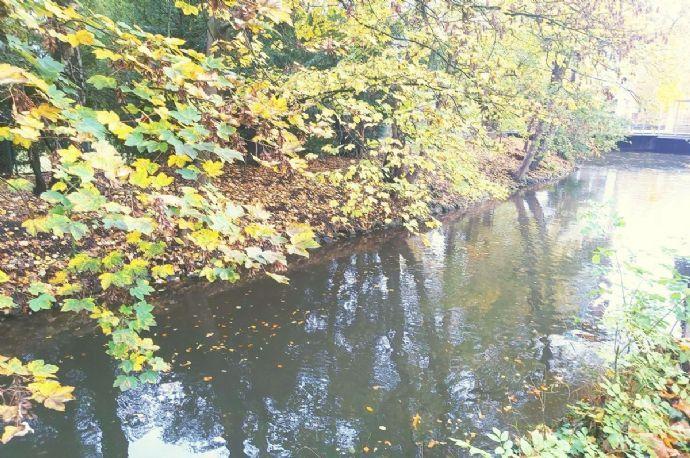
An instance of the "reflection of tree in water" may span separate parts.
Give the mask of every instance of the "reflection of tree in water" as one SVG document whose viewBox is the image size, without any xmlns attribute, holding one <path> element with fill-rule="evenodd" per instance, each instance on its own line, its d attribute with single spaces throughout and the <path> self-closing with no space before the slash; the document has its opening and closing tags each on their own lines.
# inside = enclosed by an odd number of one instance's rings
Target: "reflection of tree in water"
<svg viewBox="0 0 690 458">
<path fill-rule="evenodd" d="M 74 423 L 72 439 L 61 433 L 61 441 L 71 441 L 76 451 L 89 435 L 106 456 L 124 456 L 129 443 L 157 427 L 162 441 L 200 452 L 226 446 L 232 455 L 309 455 L 308 447 L 321 454 L 378 446 L 389 440 L 391 453 L 409 453 L 420 440 L 442 440 L 456 432 L 507 426 L 514 421 L 541 420 L 524 389 L 525 377 L 544 378 L 548 357 L 538 345 L 551 333 L 558 332 L 563 312 L 555 305 L 569 302 L 572 284 L 588 251 L 572 233 L 579 204 L 585 198 L 599 195 L 607 183 L 597 177 L 582 188 L 573 181 L 549 191 L 530 192 L 478 215 L 472 215 L 429 234 L 427 246 L 418 239 L 395 239 L 370 252 L 359 253 L 291 275 L 292 285 L 284 287 L 260 281 L 246 288 L 213 298 L 194 296 L 161 320 L 160 332 L 170 334 L 169 341 L 159 337 L 164 349 L 176 349 L 175 363 L 191 362 L 158 385 L 112 398 L 112 368 L 96 343 L 91 345 L 82 377 L 94 396 L 80 396 L 78 414 L 65 417 Z M 517 395 L 515 417 L 500 411 L 509 394 Z M 424 422 L 416 432 L 410 426 L 412 417 L 419 412 Z M 280 324 L 278 329 L 260 326 L 263 321 Z M 210 347 L 222 343 L 225 347 L 211 352 Z"/>
<path fill-rule="evenodd" d="M 500 422 L 494 411 L 504 403 L 506 391 L 521 392 L 523 379 L 501 377 L 521 369 L 512 365 L 515 357 L 530 359 L 534 354 L 532 330 L 540 324 L 544 336 L 551 332 L 558 312 L 553 305 L 568 277 L 581 262 L 580 245 L 560 247 L 557 235 L 574 220 L 548 221 L 534 192 L 516 204 L 515 225 L 503 213 L 490 219 L 469 218 L 466 231 L 462 224 L 431 235 L 429 248 L 413 240 L 382 248 L 377 255 L 365 254 L 333 262 L 325 279 L 323 296 L 330 305 L 304 324 L 311 346 L 322 350 L 309 355 L 302 353 L 298 358 L 301 366 L 294 379 L 292 394 L 283 401 L 267 398 L 269 434 L 276 452 L 276 444 L 293 451 L 298 443 L 344 448 L 385 438 L 409 451 L 415 448 L 416 435 L 408 426 L 413 415 L 421 412 L 437 439 L 447 437 L 448 429 L 434 421 L 460 418 L 492 425 Z M 370 403 L 381 423 L 395 425 L 386 435 L 376 431 L 376 423 L 362 409 Z M 479 246 L 475 253 L 482 252 L 481 262 L 470 266 L 465 247 L 473 243 Z M 496 294 L 486 294 L 487 286 L 507 277 L 514 281 L 500 283 Z M 493 225 L 502 225 L 500 242 L 492 239 Z M 451 285 L 471 285 L 466 292 L 455 289 Z M 548 205 L 557 205 L 555 196 L 549 196 Z M 373 395 L 370 386 L 381 386 Z M 515 269 L 516 264 L 525 264 L 525 269 Z M 532 365 L 537 368 L 541 362 L 533 359 Z M 315 288 L 313 276 L 308 282 Z"/>
</svg>

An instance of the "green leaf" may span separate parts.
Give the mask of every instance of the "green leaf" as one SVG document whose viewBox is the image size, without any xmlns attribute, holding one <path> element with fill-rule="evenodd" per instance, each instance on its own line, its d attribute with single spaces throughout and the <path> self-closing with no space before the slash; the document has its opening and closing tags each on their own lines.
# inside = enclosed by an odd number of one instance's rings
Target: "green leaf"
<svg viewBox="0 0 690 458">
<path fill-rule="evenodd" d="M 49 190 L 44 192 L 40 195 L 41 199 L 45 200 L 47 202 L 55 204 L 61 204 L 69 207 L 69 202 L 65 196 L 61 193 L 57 191 L 53 190 Z"/>
<path fill-rule="evenodd" d="M 237 130 L 233 127 L 224 122 L 221 122 L 216 125 L 216 131 L 218 136 L 222 139 L 228 141 L 230 136 L 234 134 Z"/>
<path fill-rule="evenodd" d="M 53 82 L 57 79 L 64 68 L 64 65 L 58 61 L 54 59 L 49 55 L 46 55 L 36 60 L 35 64 L 34 64 L 41 76 L 49 82 Z"/>
<path fill-rule="evenodd" d="M 65 171 L 70 174 L 76 176 L 81 179 L 82 183 L 87 183 L 92 181 L 94 177 L 94 170 L 92 166 L 85 162 L 76 162 L 78 163 L 71 164 L 65 168 Z"/>
<path fill-rule="evenodd" d="M 4 295 L 0 295 L 0 310 L 5 310 L 9 309 L 14 308 L 17 306 L 11 297 Z"/>
<path fill-rule="evenodd" d="M 69 231 L 72 236 L 75 240 L 79 240 L 85 236 L 89 232 L 87 227 L 84 223 L 78 222 L 72 222 L 69 227 Z"/>
<path fill-rule="evenodd" d="M 221 147 L 217 145 L 214 150 L 214 153 L 224 161 L 227 162 L 239 161 L 243 161 L 244 159 L 243 155 L 238 151 L 228 148 Z"/>
<path fill-rule="evenodd" d="M 136 304 L 133 308 L 137 315 L 144 315 L 149 314 L 153 310 L 153 306 L 149 303 L 143 300 L 142 300 Z"/>
<path fill-rule="evenodd" d="M 127 146 L 131 146 L 138 147 L 142 146 L 145 142 L 145 140 L 142 132 L 138 131 L 136 129 L 130 133 L 127 137 L 125 144 Z"/>
<path fill-rule="evenodd" d="M 198 169 L 189 167 L 185 168 L 179 169 L 176 170 L 177 175 L 178 173 L 183 179 L 190 180 L 197 180 L 199 173 Z"/>
<path fill-rule="evenodd" d="M 9 190 L 13 192 L 24 191 L 31 191 L 33 188 L 33 183 L 27 179 L 21 178 L 15 178 L 11 179 L 6 180 L 9 186 Z"/>
<path fill-rule="evenodd" d="M 153 357 L 148 362 L 152 370 L 159 372 L 163 371 L 167 371 L 169 368 L 169 366 L 162 358 L 158 357 Z"/>
<path fill-rule="evenodd" d="M 99 191 L 95 188 L 86 189 L 82 188 L 77 191 L 67 195 L 67 199 L 72 203 L 74 212 L 90 212 L 99 210 L 107 201 L 105 197 L 101 195 Z"/>
<path fill-rule="evenodd" d="M 101 261 L 96 258 L 92 257 L 85 253 L 79 253 L 70 260 L 68 264 L 68 269 L 74 271 L 81 273 L 86 272 L 97 273 L 100 269 L 101 265 Z"/>
<path fill-rule="evenodd" d="M 40 282 L 32 282 L 28 289 L 29 293 L 35 296 L 37 296 L 44 293 L 49 293 L 50 289 L 50 285 Z"/>
<path fill-rule="evenodd" d="M 122 391 L 126 391 L 135 387 L 138 386 L 138 380 L 135 376 L 122 375 L 118 375 L 113 384 L 113 387 L 117 387 Z"/>
<path fill-rule="evenodd" d="M 147 295 L 151 294 L 154 290 L 149 284 L 148 281 L 143 280 L 139 279 L 141 280 L 137 280 L 136 286 L 129 289 L 129 293 L 133 296 L 141 300 L 143 300 Z"/>
<path fill-rule="evenodd" d="M 110 214 L 109 217 L 103 218 L 103 222 L 105 229 L 109 229 L 113 227 L 129 232 L 138 231 L 144 234 L 148 235 L 152 233 L 154 228 L 152 219 L 146 217 L 136 218 L 128 215 Z"/>
<path fill-rule="evenodd" d="M 104 88 L 113 88 L 117 87 L 117 81 L 113 78 L 102 75 L 95 75 L 86 80 L 88 83 L 92 85 L 97 89 L 100 90 Z"/>
<path fill-rule="evenodd" d="M 120 363 L 119 367 L 121 371 L 127 374 L 128 374 L 133 371 L 134 367 L 134 366 L 133 362 L 129 360 L 125 360 Z"/>
<path fill-rule="evenodd" d="M 26 365 L 27 368 L 32 375 L 36 377 L 52 378 L 58 370 L 58 366 L 47 364 L 42 360 L 33 360 Z"/>
<path fill-rule="evenodd" d="M 56 236 L 61 237 L 70 232 L 74 222 L 70 220 L 67 216 L 60 214 L 53 214 L 48 216 L 44 222 L 44 226 L 45 230 L 49 230 L 53 232 Z"/>
<path fill-rule="evenodd" d="M 77 121 L 75 126 L 78 131 L 91 134 L 98 139 L 101 140 L 105 139 L 106 130 L 104 126 L 94 117 L 90 116 L 84 116 L 81 120 Z"/>
<path fill-rule="evenodd" d="M 153 384 L 157 382 L 159 376 L 157 372 L 148 370 L 144 372 L 139 375 L 139 380 L 143 383 Z"/>
<path fill-rule="evenodd" d="M 104 266 L 108 269 L 113 269 L 121 266 L 124 262 L 124 253 L 119 250 L 114 250 L 104 257 L 102 261 Z"/>
<path fill-rule="evenodd" d="M 190 125 L 197 123 L 201 120 L 201 115 L 193 106 L 188 106 L 181 110 L 174 110 L 170 112 L 170 115 L 181 123 L 183 124 Z"/>
<path fill-rule="evenodd" d="M 95 307 L 95 303 L 93 298 L 86 298 L 82 299 L 66 299 L 63 303 L 62 310 L 63 312 L 70 311 L 75 312 L 79 312 L 84 310 L 89 311 L 93 311 Z"/>
<path fill-rule="evenodd" d="M 37 312 L 41 310 L 46 310 L 51 308 L 53 304 L 56 300 L 54 296 L 44 293 L 33 299 L 29 303 L 29 307 L 32 311 Z"/>
</svg>

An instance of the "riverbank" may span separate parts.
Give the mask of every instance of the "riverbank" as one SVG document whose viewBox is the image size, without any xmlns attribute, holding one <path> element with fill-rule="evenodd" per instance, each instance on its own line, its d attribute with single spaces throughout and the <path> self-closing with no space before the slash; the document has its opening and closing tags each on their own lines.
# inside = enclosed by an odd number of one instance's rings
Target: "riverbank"
<svg viewBox="0 0 690 458">
<path fill-rule="evenodd" d="M 654 456 L 658 458 L 690 457 L 690 381 L 689 377 L 690 340 L 685 334 L 683 322 L 688 317 L 689 299 L 688 279 L 675 277 L 672 271 L 658 279 L 649 271 L 638 269 L 631 260 L 622 260 L 614 250 L 607 249 L 596 253 L 612 266 L 604 271 L 616 271 L 613 276 L 622 279 L 600 294 L 612 300 L 602 320 L 616 329 L 609 329 L 612 337 L 608 352 L 598 352 L 590 347 L 590 353 L 607 354 L 609 362 L 601 361 L 602 373 L 588 394 L 570 405 L 567 414 L 561 419 L 548 425 L 543 424 L 528 433 L 520 432 L 515 435 L 495 429 L 488 437 L 497 447 L 493 454 L 473 446 L 469 440 L 451 439 L 453 443 L 475 455 L 490 457 L 496 455 L 505 457 L 516 456 Z M 635 279 L 636 290 L 627 290 L 623 277 Z"/>
<path fill-rule="evenodd" d="M 156 383 L 122 393 L 112 387 L 113 365 L 102 351 L 104 341 L 84 315 L 47 311 L 29 319 L 4 321 L 1 353 L 43 359 L 60 366 L 60 380 L 77 388 L 64 414 L 40 417 L 31 436 L 9 442 L 7 456 L 34 456 L 57 445 L 79 457 L 100 446 L 107 455 L 127 455 L 127 449 L 151 452 L 168 448 L 241 451 L 247 443 L 264 455 L 279 447 L 297 456 L 307 446 L 324 457 L 341 452 L 403 455 L 419 448 L 437 455 L 464 455 L 448 438 L 463 438 L 492 451 L 490 440 L 480 441 L 494 427 L 511 432 L 513 441 L 539 424 L 559 425 L 568 404 L 575 403 L 586 390 L 572 375 L 579 371 L 581 360 L 571 351 L 557 351 L 553 344 L 588 317 L 592 291 L 601 281 L 601 274 L 592 270 L 591 251 L 608 240 L 592 243 L 580 233 L 581 219 L 593 202 L 612 201 L 627 218 L 623 230 L 629 240 L 648 233 L 647 222 L 660 226 L 659 238 L 645 240 L 657 244 L 675 239 L 682 216 L 669 210 L 687 202 L 688 177 L 681 161 L 674 169 L 665 155 L 657 167 L 654 156 L 617 155 L 585 165 L 557 184 L 527 190 L 504 202 L 492 201 L 473 206 L 461 217 L 452 212 L 443 218 L 444 226 L 425 237 L 408 237 L 403 230 L 384 230 L 342 241 L 315 251 L 308 264 L 288 273 L 291 285 L 280 285 L 265 277 L 231 289 L 226 282 L 197 282 L 193 290 L 177 287 L 156 299 L 156 327 L 149 333 L 172 368 Z M 94 443 L 84 441 L 85 436 L 99 438 Z M 599 378 L 583 379 L 586 386 Z"/>
<path fill-rule="evenodd" d="M 375 208 L 363 217 L 343 219 L 340 211 L 348 198 L 336 186 L 328 186 L 306 175 L 285 172 L 269 167 L 240 165 L 231 167 L 221 178 L 219 188 L 238 204 L 259 206 L 271 213 L 270 223 L 281 232 L 292 223 L 306 223 L 311 227 L 317 240 L 321 245 L 382 229 L 402 226 L 403 206 L 394 205 L 388 214 L 381 208 Z M 0 208 L 0 264 L 9 280 L 0 285 L 0 293 L 12 298 L 21 308 L 5 312 L 23 314 L 30 313 L 27 303 L 30 298 L 24 291 L 34 282 L 56 283 L 56 275 L 65 268 L 70 254 L 77 252 L 85 252 L 94 257 L 101 257 L 109 251 L 125 245 L 124 234 L 100 231 L 93 231 L 76 246 L 66 239 L 49 234 L 30 235 L 22 225 L 23 221 L 46 214 L 49 204 L 27 191 L 20 192 L 2 185 L 0 194 L 3 204 Z M 522 142 L 515 139 L 505 139 L 506 154 L 478 154 L 478 168 L 483 179 L 492 185 L 493 194 L 488 192 L 470 197 L 454 189 L 452 184 L 429 177 L 430 214 L 437 216 L 452 211 L 463 211 L 496 196 L 504 198 L 525 187 L 556 180 L 566 175 L 572 170 L 573 164 L 550 155 L 522 182 L 516 181 L 513 176 L 521 161 Z M 196 250 L 194 244 L 172 242 L 162 259 L 156 259 L 157 264 L 170 264 L 174 272 L 165 284 L 166 290 L 195 275 L 207 262 L 208 253 Z M 357 162 L 353 159 L 333 158 L 317 160 L 313 167 L 318 171 L 343 169 Z M 247 270 L 239 273 L 239 279 L 252 278 L 262 272 Z M 270 269 L 274 272 L 286 269 L 285 265 L 277 265 Z"/>
</svg>

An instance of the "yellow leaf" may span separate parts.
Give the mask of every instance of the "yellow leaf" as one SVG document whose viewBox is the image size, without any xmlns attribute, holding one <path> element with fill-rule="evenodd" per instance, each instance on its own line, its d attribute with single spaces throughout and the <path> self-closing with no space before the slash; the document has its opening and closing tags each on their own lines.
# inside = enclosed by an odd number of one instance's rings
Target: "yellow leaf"
<svg viewBox="0 0 690 458">
<path fill-rule="evenodd" d="M 61 385 L 60 383 L 54 380 L 48 380 L 44 381 L 31 383 L 26 387 L 33 393 L 31 399 L 42 402 L 46 408 L 59 411 L 64 411 L 65 408 L 64 403 L 74 399 L 72 392 L 74 391 L 74 387 Z"/>
<path fill-rule="evenodd" d="M 60 155 L 62 161 L 67 163 L 74 162 L 82 155 L 81 151 L 77 149 L 74 145 L 71 145 L 67 148 L 58 150 L 58 154 Z"/>
<path fill-rule="evenodd" d="M 60 109 L 46 103 L 40 105 L 31 109 L 30 114 L 36 118 L 40 118 L 42 117 L 54 122 L 59 119 Z"/>
<path fill-rule="evenodd" d="M 289 278 L 285 276 L 269 272 L 266 272 L 267 275 L 274 280 L 279 283 L 284 284 L 289 284 Z"/>
<path fill-rule="evenodd" d="M 194 230 L 197 226 L 195 222 L 188 220 L 183 219 L 179 219 L 177 223 L 178 223 L 178 227 L 183 230 L 188 229 Z"/>
<path fill-rule="evenodd" d="M 412 418 L 412 428 L 416 430 L 419 426 L 421 422 L 421 417 L 417 412 Z"/>
<path fill-rule="evenodd" d="M 174 266 L 170 264 L 163 264 L 165 265 L 154 266 L 152 269 L 152 275 L 157 278 L 165 278 L 174 275 Z"/>
<path fill-rule="evenodd" d="M 151 181 L 151 180 L 146 170 L 138 167 L 135 171 L 130 174 L 129 182 L 134 185 L 144 188 L 148 187 Z"/>
<path fill-rule="evenodd" d="M 10 279 L 9 275 L 4 272 L 5 271 L 0 270 L 0 284 L 5 283 Z"/>
<path fill-rule="evenodd" d="M 5 423 L 9 423 L 15 421 L 19 416 L 19 411 L 18 406 L 14 405 L 0 405 L 0 417 Z"/>
<path fill-rule="evenodd" d="M 60 192 L 67 190 L 67 185 L 62 181 L 57 181 L 51 188 L 52 190 Z"/>
<path fill-rule="evenodd" d="M 202 165 L 203 170 L 207 173 L 208 176 L 214 178 L 222 174 L 223 165 L 223 161 L 212 161 L 208 160 L 210 161 L 205 161 Z"/>
<path fill-rule="evenodd" d="M 94 35 L 87 30 L 83 29 L 71 34 L 65 36 L 66 41 L 72 46 L 76 47 L 82 44 L 89 45 L 94 44 Z"/>
<path fill-rule="evenodd" d="M 189 4 L 184 1 L 180 0 L 176 0 L 175 3 L 175 7 L 181 9 L 183 14 L 186 15 L 198 15 L 199 13 L 199 8 L 195 6 Z"/>
<path fill-rule="evenodd" d="M 115 112 L 111 111 L 96 111 L 96 119 L 102 124 L 109 124 L 119 122 L 120 120 L 119 116 Z"/>
<path fill-rule="evenodd" d="M 173 182 L 173 178 L 169 176 L 164 173 L 160 173 L 151 178 L 151 185 L 154 189 L 158 189 L 163 188 L 169 186 Z"/>
<path fill-rule="evenodd" d="M 25 149 L 29 148 L 33 142 L 32 140 L 25 138 L 20 135 L 15 134 L 12 139 L 13 143 L 14 144 L 20 146 Z"/>
<path fill-rule="evenodd" d="M 26 367 L 22 364 L 20 360 L 16 358 L 12 358 L 7 361 L 0 363 L 0 375 L 17 375 L 28 376 L 29 372 Z"/>
<path fill-rule="evenodd" d="M 186 155 L 172 154 L 174 155 L 169 156 L 167 162 L 169 167 L 184 167 L 186 163 L 191 161 L 191 159 Z"/>
<path fill-rule="evenodd" d="M 133 362 L 133 369 L 136 371 L 141 371 L 143 367 L 143 365 L 146 361 L 147 359 L 146 357 L 142 355 L 137 355 Z"/>
<path fill-rule="evenodd" d="M 19 84 L 29 82 L 23 69 L 4 63 L 0 64 L 0 85 L 15 84 Z"/>
<path fill-rule="evenodd" d="M 68 278 L 67 273 L 65 270 L 61 270 L 57 272 L 56 272 L 54 276 L 50 279 L 49 278 L 49 283 L 55 285 L 62 284 L 66 282 Z"/>
<path fill-rule="evenodd" d="M 118 54 L 106 49 L 95 49 L 94 52 L 94 56 L 98 59 L 100 60 L 107 59 L 115 61 L 122 59 L 122 55 Z"/>
<path fill-rule="evenodd" d="M 133 232 L 128 233 L 126 237 L 126 241 L 129 243 L 135 244 L 140 242 L 141 240 L 141 232 L 137 231 L 133 231 Z"/>
<path fill-rule="evenodd" d="M 175 66 L 174 68 L 180 72 L 185 78 L 194 80 L 198 78 L 202 74 L 204 73 L 204 69 L 199 65 L 193 62 L 189 61 Z"/>
<path fill-rule="evenodd" d="M 130 126 L 121 122 L 116 122 L 108 125 L 109 130 L 116 136 L 121 140 L 126 140 L 129 135 L 134 129 Z"/>
<path fill-rule="evenodd" d="M 9 425 L 5 427 L 2 436 L 0 437 L 0 441 L 3 444 L 7 444 L 10 440 L 21 432 L 25 428 Z"/>
<path fill-rule="evenodd" d="M 210 229 L 205 228 L 195 231 L 187 236 L 196 244 L 202 248 L 208 251 L 212 251 L 218 247 L 220 242 L 220 235 L 217 231 Z"/>
</svg>

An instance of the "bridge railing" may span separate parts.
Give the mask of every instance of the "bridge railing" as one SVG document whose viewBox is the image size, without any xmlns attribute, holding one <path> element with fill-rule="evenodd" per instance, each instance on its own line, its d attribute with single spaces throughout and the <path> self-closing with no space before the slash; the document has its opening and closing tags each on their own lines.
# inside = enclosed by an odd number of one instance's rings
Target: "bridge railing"
<svg viewBox="0 0 690 458">
<path fill-rule="evenodd" d="M 626 135 L 663 135 L 680 136 L 687 137 L 690 133 L 690 124 L 684 123 L 679 123 L 672 126 L 668 126 L 663 124 L 631 124 Z"/>
<path fill-rule="evenodd" d="M 628 135 L 649 135 L 658 134 L 666 132 L 666 126 L 662 124 L 632 124 L 628 130 Z"/>
</svg>

